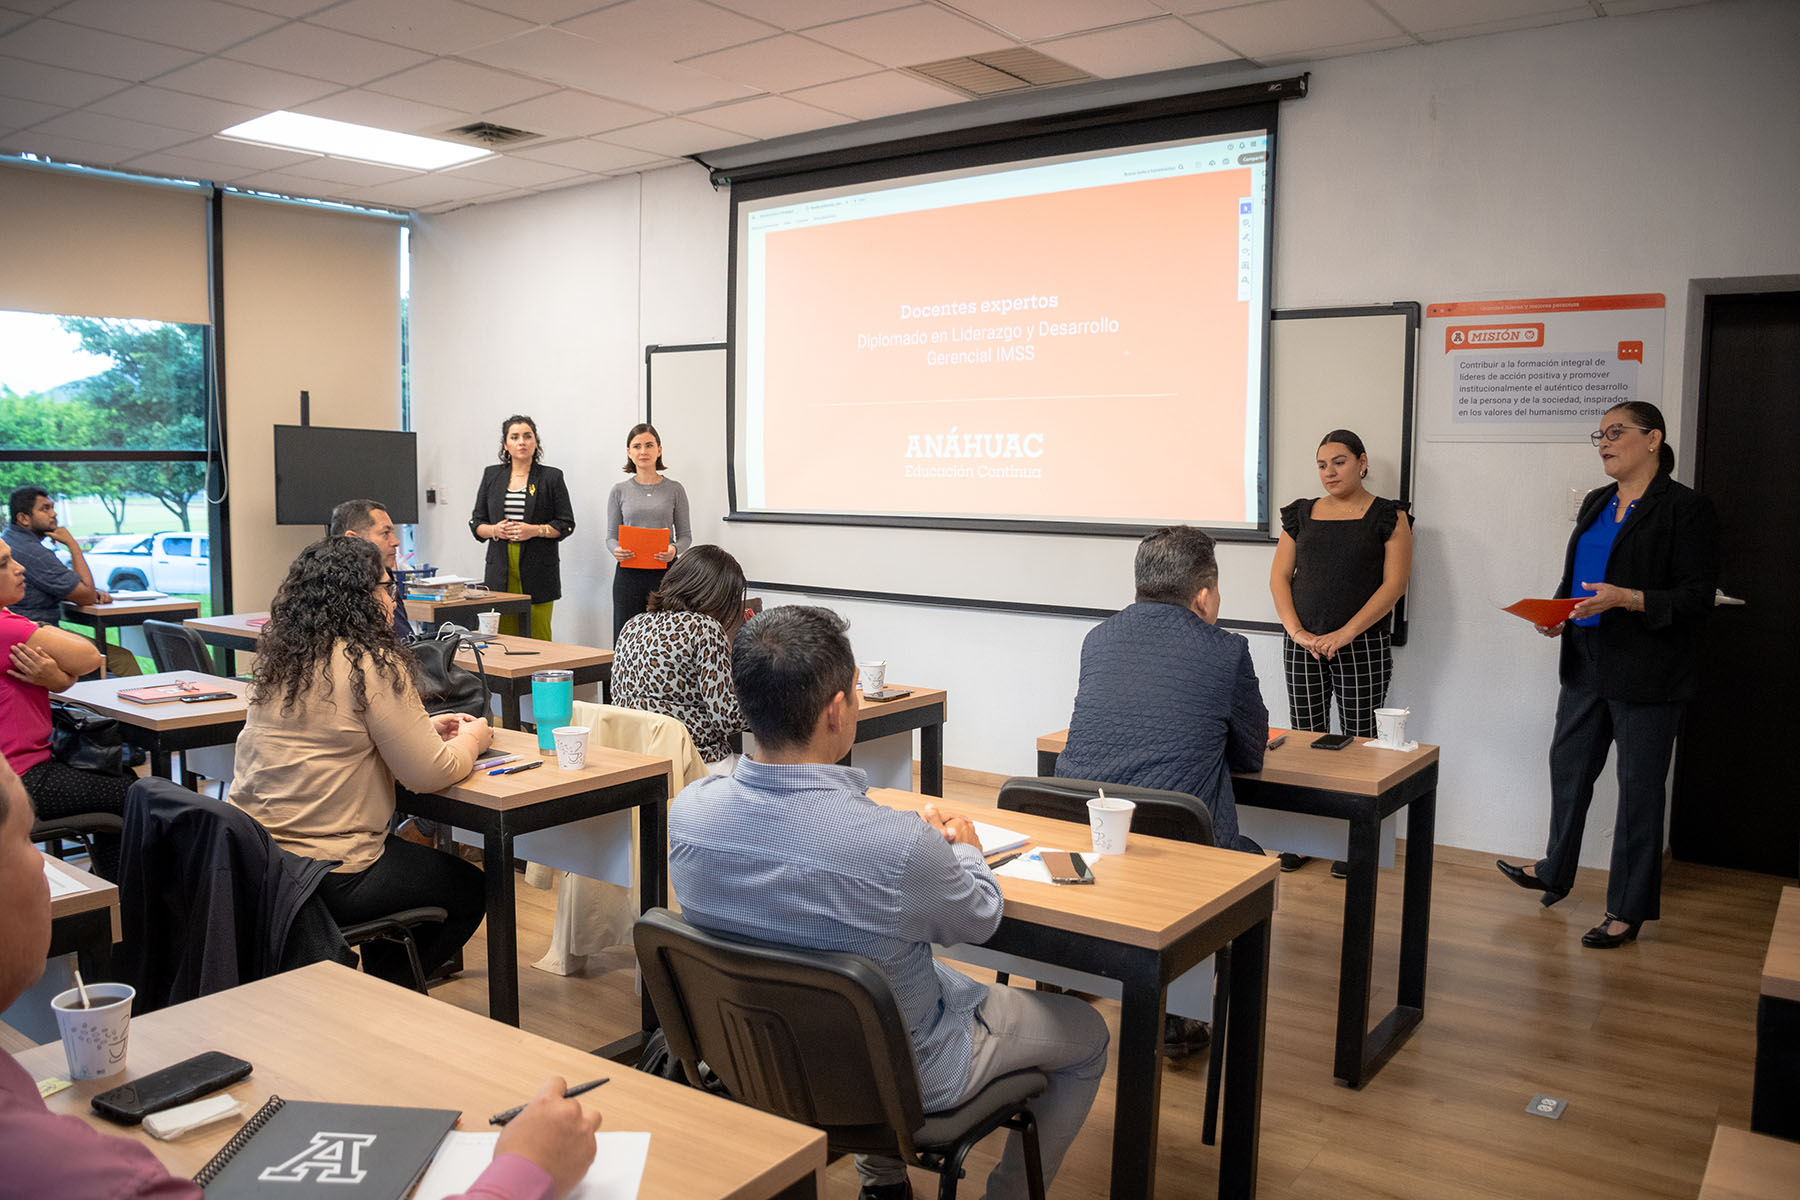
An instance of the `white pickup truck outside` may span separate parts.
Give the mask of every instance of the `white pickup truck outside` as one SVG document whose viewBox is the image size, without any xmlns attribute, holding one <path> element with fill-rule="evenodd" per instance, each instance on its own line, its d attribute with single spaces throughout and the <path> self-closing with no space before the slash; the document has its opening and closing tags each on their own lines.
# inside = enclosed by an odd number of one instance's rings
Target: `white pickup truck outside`
<svg viewBox="0 0 1800 1200">
<path fill-rule="evenodd" d="M 205 533 L 167 532 L 144 535 L 110 535 L 99 539 L 84 554 L 97 585 L 104 591 L 154 590 L 174 594 L 204 594 L 211 590 L 209 540 Z"/>
</svg>

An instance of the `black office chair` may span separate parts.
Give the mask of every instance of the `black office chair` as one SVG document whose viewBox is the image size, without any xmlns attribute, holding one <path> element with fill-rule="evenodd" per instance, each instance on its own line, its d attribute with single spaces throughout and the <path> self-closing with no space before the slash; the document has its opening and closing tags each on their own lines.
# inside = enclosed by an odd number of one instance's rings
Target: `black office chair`
<svg viewBox="0 0 1800 1200">
<path fill-rule="evenodd" d="M 340 927 L 340 932 L 351 947 L 361 948 L 367 942 L 381 940 L 399 943 L 406 952 L 415 990 L 422 994 L 428 994 L 427 981 L 417 947 L 415 933 L 417 927 L 424 924 L 443 924 L 448 918 L 447 910 L 435 905 L 405 910 L 385 917 Z"/>
<path fill-rule="evenodd" d="M 35 820 L 29 835 L 32 842 L 46 847 L 49 853 L 60 859 L 67 857 L 64 842 L 78 842 L 86 851 L 90 865 L 94 862 L 94 838 L 99 835 L 117 836 L 122 832 L 123 817 L 109 813 L 86 813 L 53 818 L 42 818 Z"/>
<path fill-rule="evenodd" d="M 197 632 L 180 623 L 146 619 L 142 626 L 157 671 L 188 670 L 211 674 L 214 668 L 207 645 Z"/>
<path fill-rule="evenodd" d="M 1000 787 L 997 803 L 1000 809 L 1082 824 L 1088 823 L 1087 804 L 1103 787 L 1107 795 L 1135 803 L 1131 833 L 1210 846 L 1215 844 L 1211 814 L 1202 801 L 1188 793 L 1078 779 L 1030 776 L 1009 778 Z M 1209 1057 L 1203 1128 L 1203 1144 L 1214 1145 L 1224 1056 L 1222 1050 L 1228 1014 L 1230 951 L 1227 945 L 1215 954 L 1215 982 L 1212 1015 L 1212 1051 Z"/>
<path fill-rule="evenodd" d="M 1000 1126 L 1021 1131 L 1030 1197 L 1042 1200 L 1044 1189 L 1036 1123 L 1029 1104 L 1048 1084 L 1042 1072 L 1022 1071 L 1001 1076 L 954 1110 L 923 1112 L 917 1066 L 904 1019 L 886 976 L 866 959 L 854 955 L 770 945 L 702 931 L 664 908 L 648 910 L 634 926 L 634 943 L 643 978 L 672 1052 L 693 1084 L 700 1087 L 702 1059 L 735 1099 L 776 1115 L 824 1130 L 831 1153 L 890 1155 L 940 1174 L 939 1200 L 953 1200 L 968 1150 Z"/>
</svg>

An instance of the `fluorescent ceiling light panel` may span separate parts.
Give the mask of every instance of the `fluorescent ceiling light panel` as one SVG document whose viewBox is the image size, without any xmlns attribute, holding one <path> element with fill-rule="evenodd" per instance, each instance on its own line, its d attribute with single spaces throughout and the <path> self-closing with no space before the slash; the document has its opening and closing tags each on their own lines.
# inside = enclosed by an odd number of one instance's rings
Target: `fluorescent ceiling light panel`
<svg viewBox="0 0 1800 1200">
<path fill-rule="evenodd" d="M 356 124 L 284 111 L 276 111 L 222 130 L 219 137 L 312 152 L 361 161 L 424 170 L 442 168 L 490 156 L 490 150 Z"/>
</svg>

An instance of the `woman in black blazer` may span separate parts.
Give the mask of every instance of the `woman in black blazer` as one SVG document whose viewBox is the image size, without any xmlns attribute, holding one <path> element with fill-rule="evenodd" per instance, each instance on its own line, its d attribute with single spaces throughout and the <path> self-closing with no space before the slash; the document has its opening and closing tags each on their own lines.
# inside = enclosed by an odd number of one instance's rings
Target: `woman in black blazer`
<svg viewBox="0 0 1800 1200">
<path fill-rule="evenodd" d="M 1718 572 L 1718 524 L 1712 502 L 1669 477 L 1675 463 L 1662 414 L 1654 404 L 1634 400 L 1608 410 L 1592 439 L 1613 483 L 1586 496 L 1567 549 L 1558 597 L 1583 597 L 1566 622 L 1539 631 L 1561 639 L 1560 692 L 1551 751 L 1551 828 L 1545 858 L 1523 867 L 1499 861 L 1498 868 L 1520 887 L 1542 891 L 1546 907 L 1562 899 L 1573 885 L 1587 810 L 1610 744 L 1616 745 L 1619 797 L 1605 919 L 1581 938 L 1584 947 L 1613 948 L 1634 940 L 1643 921 L 1659 919 L 1665 781 L 1685 702 L 1696 690 L 1699 626 L 1712 607 Z"/>
<path fill-rule="evenodd" d="M 492 589 L 529 594 L 532 600 L 528 632 L 517 617 L 502 618 L 503 631 L 527 633 L 538 640 L 550 640 L 552 603 L 561 597 L 558 543 L 576 529 L 572 507 L 561 470 L 541 464 L 541 446 L 534 421 L 529 416 L 513 415 L 503 422 L 499 462 L 485 469 L 469 523 L 474 538 L 487 542 L 484 583 Z"/>
</svg>

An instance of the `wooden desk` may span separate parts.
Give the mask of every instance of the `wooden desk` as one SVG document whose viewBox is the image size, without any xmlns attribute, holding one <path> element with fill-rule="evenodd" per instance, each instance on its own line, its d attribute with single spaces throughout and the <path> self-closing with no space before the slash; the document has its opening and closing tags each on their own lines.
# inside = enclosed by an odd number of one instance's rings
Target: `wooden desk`
<svg viewBox="0 0 1800 1200">
<path fill-rule="evenodd" d="M 1783 888 L 1763 967 L 1757 1015 L 1757 1038 L 1750 1128 L 1756 1133 L 1800 1140 L 1800 887 Z"/>
<path fill-rule="evenodd" d="M 912 687 L 912 695 L 885 702 L 861 701 L 855 742 L 860 743 L 915 729 L 920 731 L 920 790 L 927 795 L 943 796 L 943 725 L 946 719 L 947 693 L 941 689 Z M 905 688 L 911 685 L 890 683 L 889 687 Z"/>
<path fill-rule="evenodd" d="M 172 780 L 171 754 L 178 751 L 233 743 L 243 727 L 247 710 L 245 682 L 191 671 L 174 671 L 131 677 L 119 677 L 79 682 L 58 695 L 62 698 L 118 720 L 125 740 L 150 752 L 154 773 Z M 118 691 L 191 680 L 208 690 L 231 691 L 232 699 L 196 703 L 174 702 L 147 705 L 119 699 Z"/>
<path fill-rule="evenodd" d="M 470 595 L 454 600 L 432 600 L 409 597 L 404 600 L 405 611 L 408 618 L 423 625 L 426 632 L 432 632 L 440 622 L 454 618 L 461 618 L 458 623 L 476 627 L 475 614 L 487 611 L 523 616 L 528 619 L 531 606 L 530 595 L 495 591 Z"/>
<path fill-rule="evenodd" d="M 1106 857 L 1095 866 L 1095 887 L 1068 887 L 998 876 L 1005 903 L 1000 929 L 984 945 L 993 949 L 1118 980 L 1122 983 L 1121 1031 L 1112 1051 L 1117 1067 L 1110 1196 L 1117 1200 L 1154 1194 L 1161 1077 L 1159 1058 L 1167 983 L 1227 945 L 1232 945 L 1230 1006 L 1224 1046 L 1213 1050 L 1225 1054 L 1218 1194 L 1223 1198 L 1251 1197 L 1256 1191 L 1270 931 L 1279 867 L 1274 859 L 1138 835 L 1125 855 Z M 1044 846 L 1087 846 L 1088 827 L 1007 811 L 995 819 Z M 889 807 L 918 811 L 929 798 L 911 793 L 876 788 L 870 796 Z"/>
<path fill-rule="evenodd" d="M 254 1073 L 228 1090 L 253 1113 L 272 1093 L 296 1100 L 460 1108 L 464 1130 L 486 1130 L 488 1115 L 531 1098 L 549 1074 L 571 1082 L 606 1075 L 610 1083 L 581 1102 L 604 1113 L 603 1130 L 652 1133 L 640 1195 L 657 1200 L 761 1200 L 782 1195 L 819 1196 L 826 1157 L 823 1133 L 696 1090 L 605 1062 L 579 1051 L 331 963 L 321 963 L 133 1018 L 126 1075 L 78 1083 L 46 1101 L 53 1111 L 85 1119 L 103 1134 L 140 1141 L 176 1175 L 192 1176 L 239 1128 L 229 1122 L 171 1142 L 154 1141 L 140 1128 L 115 1126 L 94 1116 L 88 1103 L 95 1093 L 212 1048 L 250 1060 Z M 62 1044 L 56 1041 L 21 1053 L 17 1059 L 34 1078 L 67 1074 Z"/>
<path fill-rule="evenodd" d="M 1721 1126 L 1716 1130 L 1698 1200 L 1790 1200 L 1800 1188 L 1800 1143 Z"/>
<path fill-rule="evenodd" d="M 512 729 L 521 729 L 520 698 L 530 693 L 532 672 L 556 669 L 572 671 L 574 684 L 600 682 L 610 695 L 613 651 L 591 647 L 535 639 L 514 635 L 493 635 L 483 648 L 479 672 L 501 701 L 501 724 Z M 473 672 L 478 669 L 475 652 L 465 644 L 455 656 L 455 664 Z"/>
<path fill-rule="evenodd" d="M 669 761 L 590 744 L 586 767 L 578 771 L 562 771 L 553 752 L 540 752 L 534 735 L 500 728 L 494 732 L 493 747 L 544 761 L 545 766 L 519 774 L 491 776 L 483 770 L 433 796 L 398 790 L 397 804 L 404 811 L 480 833 L 483 839 L 490 1016 L 513 1026 L 519 1023 L 518 976 L 513 842 L 517 836 L 591 817 L 632 808 L 640 809 L 639 836 L 640 895 L 644 908 L 667 903 L 667 810 Z M 656 1028 L 647 994 L 643 998 L 644 1029 Z"/>
<path fill-rule="evenodd" d="M 255 652 L 263 624 L 270 615 L 265 611 L 187 618 L 182 624 L 198 633 L 207 644 L 214 647 L 215 674 L 223 675 L 235 674 L 231 651 Z"/>
<path fill-rule="evenodd" d="M 1428 949 L 1439 747 L 1425 744 L 1410 752 L 1375 749 L 1355 743 L 1339 751 L 1313 750 L 1304 735 L 1292 735 L 1281 747 L 1266 754 L 1262 772 L 1232 774 L 1236 804 L 1342 819 L 1349 825 L 1349 872 L 1346 883 L 1334 1076 L 1357 1088 L 1371 1078 L 1422 1020 Z M 1402 808 L 1409 809 L 1396 1006 L 1370 1030 L 1369 1016 L 1381 822 Z M 1066 747 L 1067 730 L 1038 738 L 1039 775 L 1053 775 L 1060 752 Z"/>
<path fill-rule="evenodd" d="M 149 619 L 179 621 L 199 614 L 199 605 L 196 601 L 170 598 L 163 600 L 141 601 L 117 601 L 107 604 L 77 605 L 66 601 L 61 605 L 62 620 L 90 627 L 94 631 L 92 637 L 104 655 L 108 645 L 107 630 L 114 628 L 138 625 Z"/>
<path fill-rule="evenodd" d="M 51 896 L 52 932 L 49 957 L 74 952 L 85 980 L 112 980 L 112 946 L 122 937 L 118 887 L 95 875 L 41 852 L 45 867 L 78 886 L 79 890 Z"/>
</svg>

